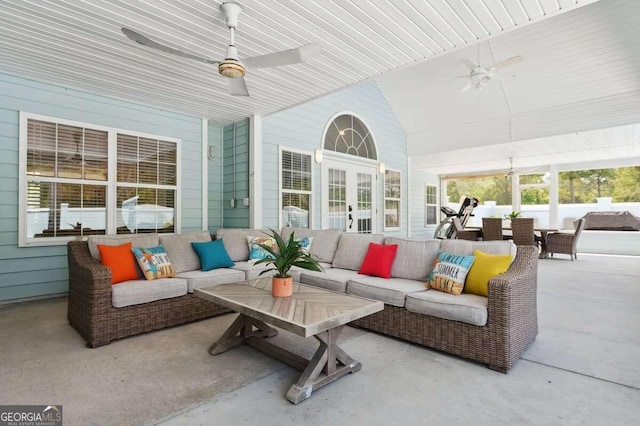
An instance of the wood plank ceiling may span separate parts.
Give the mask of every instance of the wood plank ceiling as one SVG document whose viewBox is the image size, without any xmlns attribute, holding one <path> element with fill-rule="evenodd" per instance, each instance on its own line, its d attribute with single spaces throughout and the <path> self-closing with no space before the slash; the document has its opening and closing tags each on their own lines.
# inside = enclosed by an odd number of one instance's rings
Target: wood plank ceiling
<svg viewBox="0 0 640 426">
<path fill-rule="evenodd" d="M 275 68 L 250 70 L 246 80 L 252 97 L 244 98 L 228 96 L 226 82 L 213 66 L 173 56 L 137 45 L 122 35 L 120 28 L 124 26 L 134 29 L 159 42 L 190 53 L 215 59 L 223 59 L 229 35 L 219 8 L 221 0 L 51 0 L 2 0 L 0 4 L 0 72 L 16 75 L 207 118 L 218 125 L 240 120 L 251 114 L 265 115 L 376 76 L 435 58 L 495 36 L 589 4 L 596 0 L 308 0 L 240 1 L 244 9 L 236 36 L 236 42 L 241 57 L 259 55 L 292 48 L 312 42 L 321 44 L 323 52 L 308 63 Z"/>
<path fill-rule="evenodd" d="M 483 171 L 508 170 L 510 156 L 517 168 L 529 168 L 552 164 L 571 164 L 601 160 L 619 160 L 618 164 L 640 164 L 640 77 L 640 27 L 637 23 L 640 13 L 640 0 L 603 0 L 553 18 L 455 51 L 423 63 L 376 77 L 376 81 L 405 129 L 413 167 L 436 173 L 456 174 Z M 520 54 L 524 62 L 504 69 L 482 90 L 461 91 L 467 80 L 461 77 L 469 72 L 461 61 L 467 59 L 486 66 Z"/>
</svg>

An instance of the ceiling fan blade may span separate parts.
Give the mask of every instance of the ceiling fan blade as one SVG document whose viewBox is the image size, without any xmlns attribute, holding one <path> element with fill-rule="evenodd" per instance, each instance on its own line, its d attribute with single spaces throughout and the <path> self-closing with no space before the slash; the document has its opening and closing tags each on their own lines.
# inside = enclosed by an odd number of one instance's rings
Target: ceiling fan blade
<svg viewBox="0 0 640 426">
<path fill-rule="evenodd" d="M 502 61 L 492 66 L 494 67 L 491 68 L 498 69 L 499 69 L 514 65 L 523 61 L 523 58 L 520 56 L 516 56 L 503 61 Z"/>
<path fill-rule="evenodd" d="M 471 61 L 472 60 L 467 59 L 462 59 L 461 61 L 468 69 L 472 71 L 478 66 Z"/>
<path fill-rule="evenodd" d="M 472 83 L 470 79 L 461 91 L 461 93 L 463 93 L 467 91 L 471 88 L 472 88 L 473 84 Z"/>
<path fill-rule="evenodd" d="M 218 65 L 218 61 L 197 56 L 160 44 L 130 29 L 122 27 L 121 30 L 123 34 L 133 41 L 145 46 L 171 54 L 182 57 L 201 62 L 214 65 Z"/>
<path fill-rule="evenodd" d="M 319 44 L 309 44 L 298 48 L 254 57 L 245 58 L 241 60 L 245 66 L 252 68 L 260 68 L 280 66 L 304 62 L 317 55 L 322 50 Z"/>
<path fill-rule="evenodd" d="M 228 82 L 228 90 L 230 95 L 239 96 L 249 96 L 249 94 L 244 77 L 238 78 L 227 78 Z"/>
</svg>

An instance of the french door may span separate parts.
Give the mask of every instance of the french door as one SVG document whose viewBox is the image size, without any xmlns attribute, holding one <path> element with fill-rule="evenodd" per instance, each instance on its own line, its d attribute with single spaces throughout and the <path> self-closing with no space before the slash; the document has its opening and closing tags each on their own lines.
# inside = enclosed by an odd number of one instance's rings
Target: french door
<svg viewBox="0 0 640 426">
<path fill-rule="evenodd" d="M 323 229 L 340 229 L 346 232 L 361 233 L 375 233 L 377 229 L 377 171 L 375 166 L 367 166 L 338 161 L 324 161 L 322 169 L 323 195 Z"/>
</svg>

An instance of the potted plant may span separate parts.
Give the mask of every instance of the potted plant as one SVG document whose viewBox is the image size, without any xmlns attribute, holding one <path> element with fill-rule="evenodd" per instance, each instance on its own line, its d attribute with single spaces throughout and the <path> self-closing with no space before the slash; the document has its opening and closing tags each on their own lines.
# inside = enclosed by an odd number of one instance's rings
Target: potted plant
<svg viewBox="0 0 640 426">
<path fill-rule="evenodd" d="M 282 238 L 277 231 L 270 229 L 270 233 L 265 233 L 276 241 L 277 250 L 263 244 L 259 244 L 260 247 L 270 254 L 270 257 L 258 260 L 255 264 L 264 264 L 271 265 L 271 267 L 261 272 L 260 275 L 272 271 L 278 271 L 272 279 L 272 294 L 276 297 L 287 297 L 292 295 L 293 286 L 292 288 L 293 279 L 288 273 L 292 266 L 296 266 L 307 270 L 318 271 L 324 271 L 320 265 L 300 243 L 295 237 L 293 231 L 287 241 Z"/>
<path fill-rule="evenodd" d="M 504 218 L 508 220 L 511 220 L 520 216 L 520 212 L 512 211 L 511 213 L 507 214 L 504 215 Z"/>
</svg>

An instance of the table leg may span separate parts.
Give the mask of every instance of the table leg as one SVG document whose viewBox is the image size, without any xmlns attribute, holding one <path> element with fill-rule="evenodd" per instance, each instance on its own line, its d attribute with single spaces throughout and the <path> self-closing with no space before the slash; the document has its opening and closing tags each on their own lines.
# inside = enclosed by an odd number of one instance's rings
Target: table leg
<svg viewBox="0 0 640 426">
<path fill-rule="evenodd" d="M 546 243 L 548 231 L 541 231 L 541 251 L 539 257 L 540 259 L 544 259 L 547 258 L 547 245 Z"/>
<path fill-rule="evenodd" d="M 229 349 L 243 343 L 249 338 L 268 337 L 272 337 L 278 334 L 277 330 L 269 326 L 263 322 L 240 314 L 218 341 L 214 342 L 209 349 L 210 355 L 216 355 L 225 352 Z"/>
<path fill-rule="evenodd" d="M 346 374 L 356 372 L 361 369 L 361 364 L 350 357 L 341 349 L 337 346 L 337 339 L 344 326 L 338 327 L 314 336 L 321 344 L 300 377 L 297 382 L 291 386 L 286 396 L 289 401 L 296 404 L 304 400 L 308 399 L 313 391 L 332 382 Z"/>
</svg>

